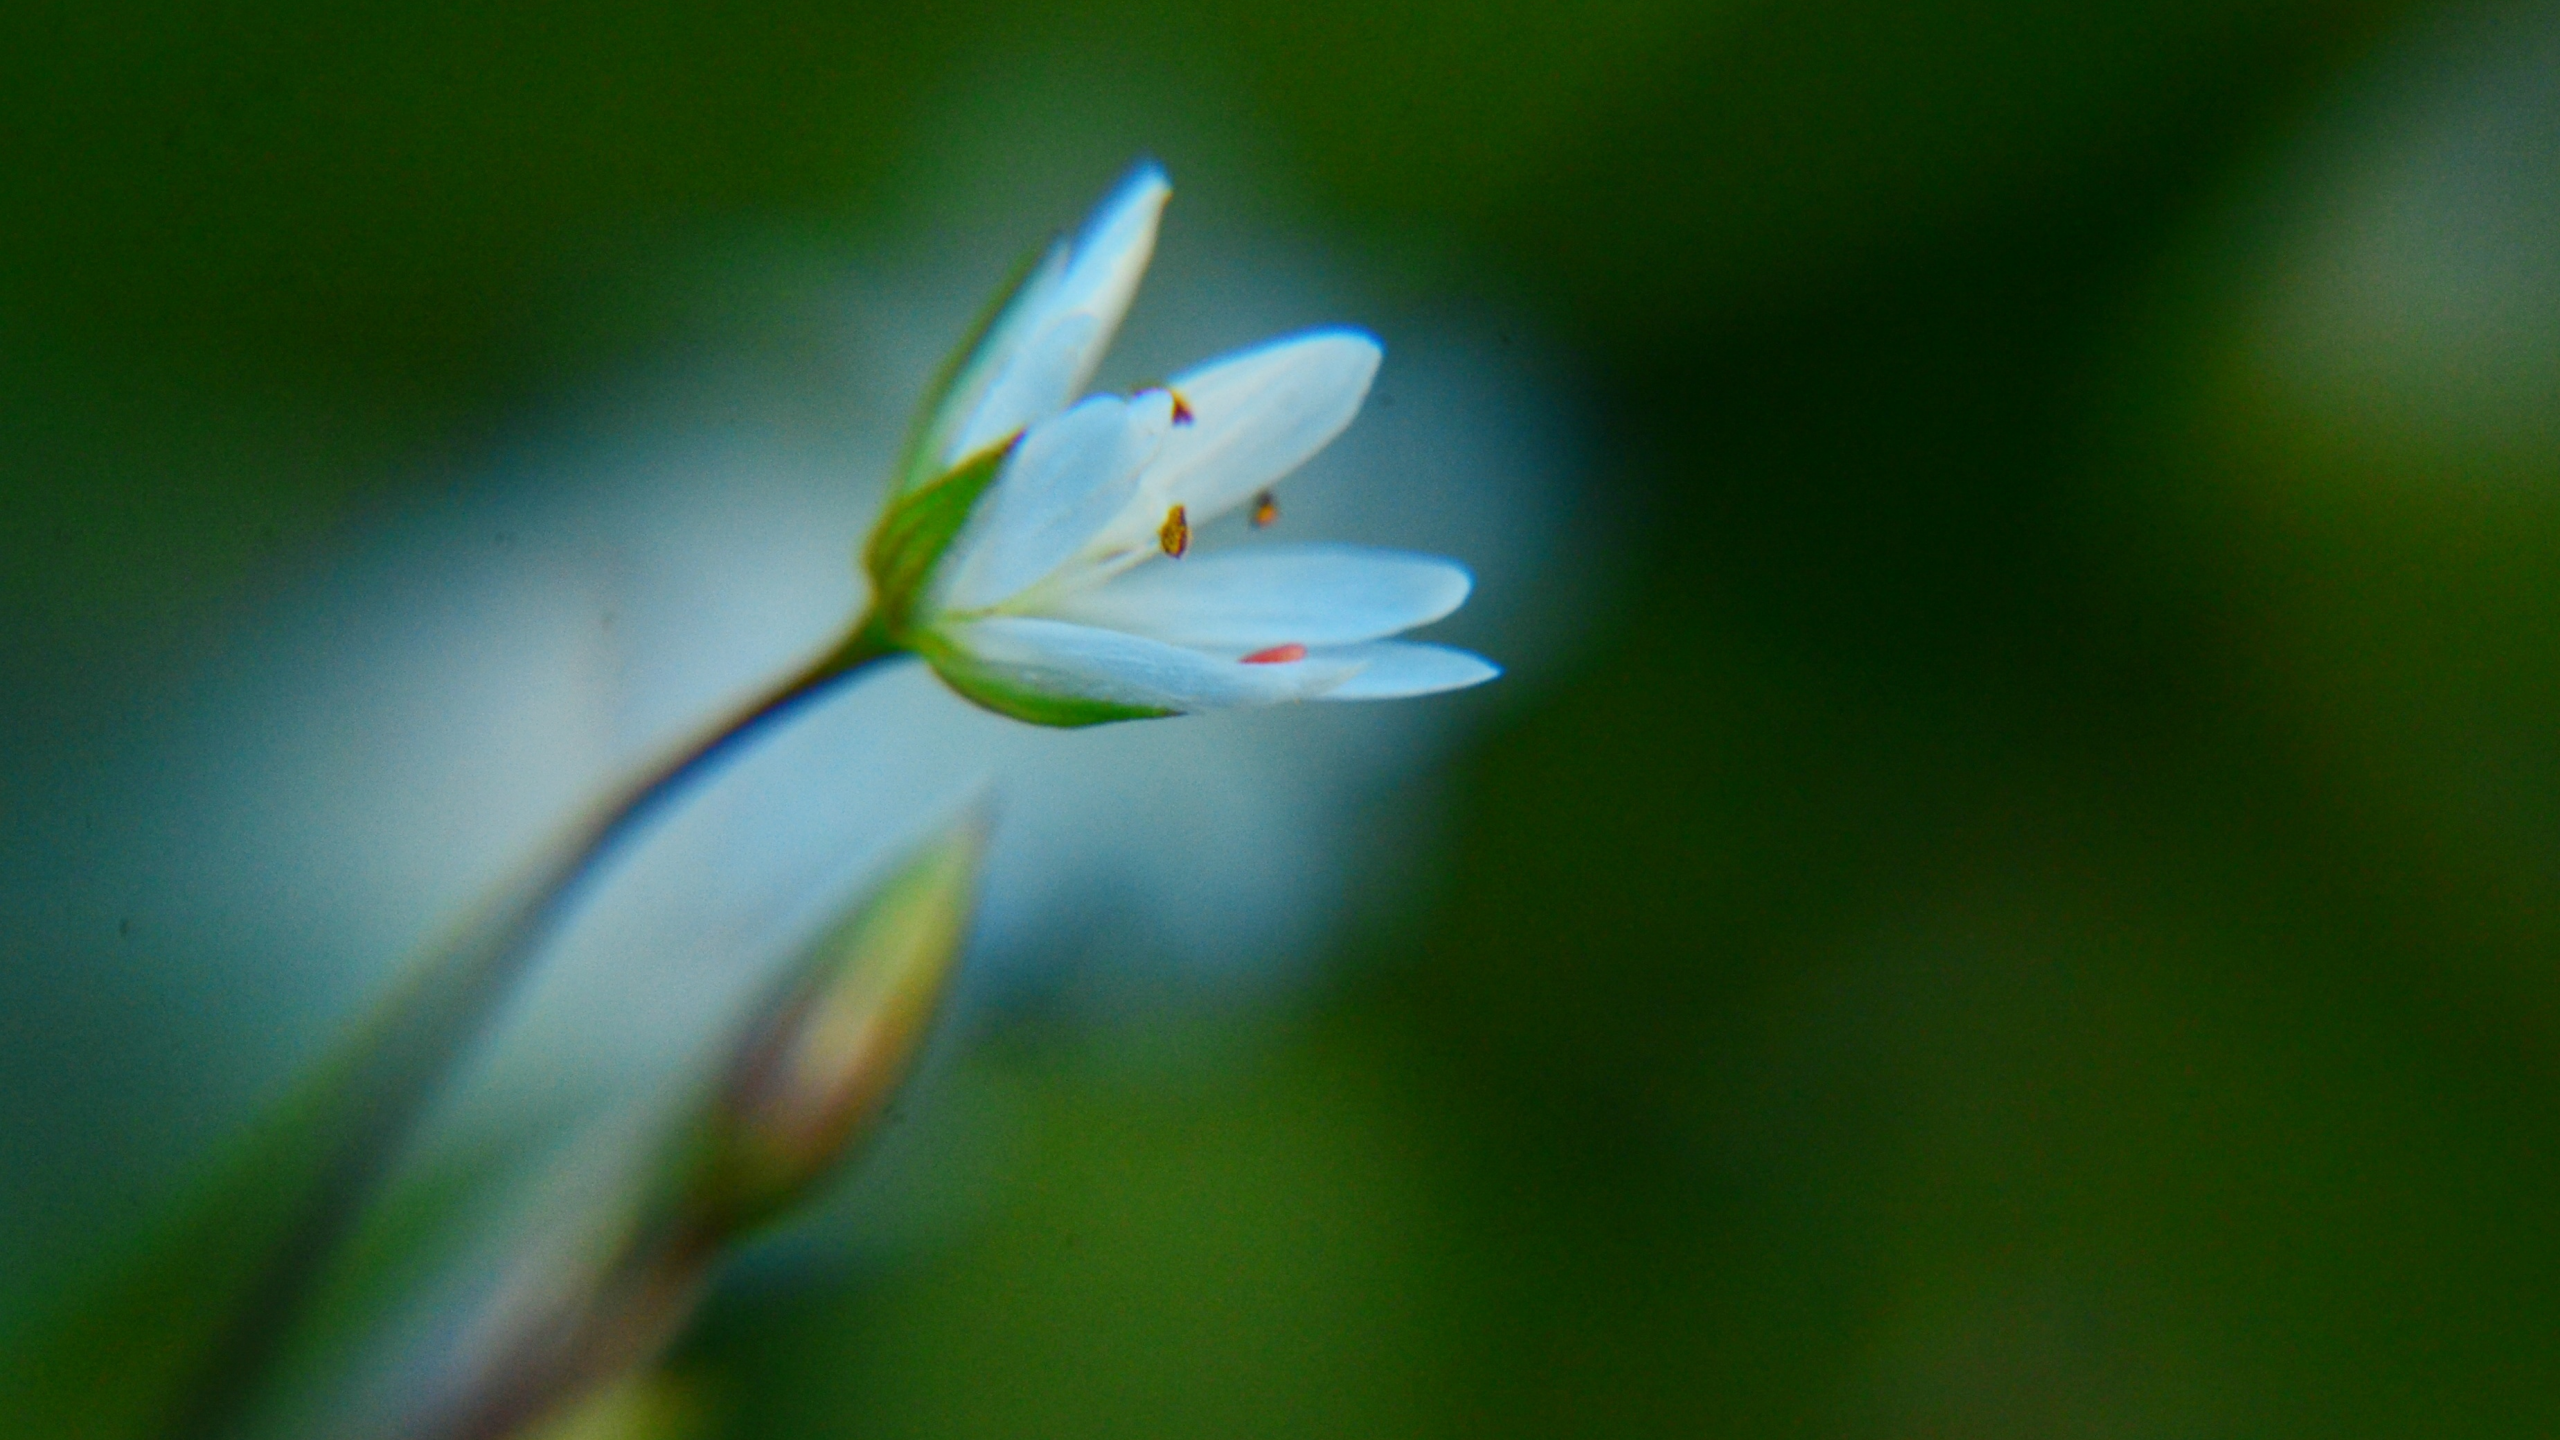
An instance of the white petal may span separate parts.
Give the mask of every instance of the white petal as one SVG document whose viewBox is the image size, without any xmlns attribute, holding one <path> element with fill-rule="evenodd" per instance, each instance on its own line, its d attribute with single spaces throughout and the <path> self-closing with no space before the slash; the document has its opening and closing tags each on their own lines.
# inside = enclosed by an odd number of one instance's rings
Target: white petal
<svg viewBox="0 0 2560 1440">
<path fill-rule="evenodd" d="M 1380 641 L 1312 653 L 1308 662 L 1359 662 L 1359 671 L 1318 698 L 1331 700 L 1375 700 L 1401 698 L 1466 688 L 1498 677 L 1500 668 L 1469 652 L 1422 642 Z"/>
<path fill-rule="evenodd" d="M 1093 213 L 1076 236 L 1055 246 L 996 325 L 950 403 L 958 418 L 939 447 L 939 461 L 946 467 L 1059 411 L 1081 391 L 1112 341 L 1149 261 L 1170 186 L 1161 168 L 1149 161 L 1137 166 Z"/>
<path fill-rule="evenodd" d="M 1045 330 L 1058 317 L 1051 300 L 1068 264 L 1072 241 L 1062 237 L 1051 246 L 992 322 L 956 376 L 934 415 L 926 444 L 932 455 L 931 476 L 940 474 L 991 442 L 983 434 L 1003 416 L 994 413 L 982 420 L 990 392 L 1001 384 L 1034 335 Z M 995 439 L 1014 432 L 999 431 Z"/>
<path fill-rule="evenodd" d="M 1138 164 L 1087 222 L 1059 286 L 1059 306 L 1101 316 L 1107 331 L 1115 329 L 1128 307 L 1149 262 L 1163 208 L 1171 193 L 1169 181 L 1159 165 L 1149 161 Z M 1090 364 L 1078 383 L 1090 377 Z"/>
<path fill-rule="evenodd" d="M 1281 340 L 1218 361 L 1169 382 L 1195 417 L 1160 453 L 1147 478 L 1149 487 L 1190 508 L 1198 520 L 1213 519 L 1300 466 L 1338 435 L 1357 414 L 1381 360 L 1381 350 L 1373 338 L 1356 330 L 1332 329 Z"/>
<path fill-rule="evenodd" d="M 1141 471 L 1170 428 L 1170 401 L 1160 391 L 1131 400 L 1100 395 L 1032 428 L 1005 465 L 947 556 L 937 609 L 967 612 L 995 606 L 1035 583 L 1081 549 L 1096 531 L 1127 507 Z"/>
<path fill-rule="evenodd" d="M 1144 564 L 1101 586 L 1071 594 L 1042 608 L 1058 618 L 1136 633 L 1179 645 L 1248 651 L 1286 643 L 1340 645 L 1383 637 L 1442 618 L 1464 602 L 1472 583 L 1464 568 L 1434 557 L 1349 546 L 1262 547 Z"/>
<path fill-rule="evenodd" d="M 1213 520 L 1304 463 L 1345 428 L 1356 415 L 1382 356 L 1376 340 L 1356 330 L 1329 329 L 1287 338 L 1227 357 L 1169 382 L 1192 417 L 1170 437 L 1143 478 L 1138 502 L 1106 535 L 1102 550 L 1120 562 L 1144 552 L 1144 543 L 1171 504 L 1183 503 L 1194 526 Z"/>
<path fill-rule="evenodd" d="M 941 462 L 948 467 L 1058 411 L 1075 395 L 1090 364 L 1085 355 L 1099 337 L 1108 342 L 1101 320 L 1089 313 L 1069 312 L 1049 316 L 1039 330 L 1012 347 L 1005 366 L 993 375 L 990 389 L 946 448 Z"/>
<path fill-rule="evenodd" d="M 941 635 L 982 667 L 1001 674 L 1008 684 L 1045 694 L 1156 709 L 1197 711 L 1268 705 L 1312 698 L 1353 677 L 1359 660 L 1310 658 L 1287 664 L 1248 664 L 1126 633 L 1036 617 L 997 616 L 947 625 Z"/>
</svg>

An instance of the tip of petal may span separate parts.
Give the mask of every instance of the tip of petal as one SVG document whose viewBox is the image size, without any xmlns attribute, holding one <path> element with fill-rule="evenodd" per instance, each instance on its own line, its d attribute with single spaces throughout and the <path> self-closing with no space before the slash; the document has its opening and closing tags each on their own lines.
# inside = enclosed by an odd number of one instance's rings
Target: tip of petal
<svg viewBox="0 0 2560 1440">
<path fill-rule="evenodd" d="M 1171 189 L 1169 177 L 1162 164 L 1152 157 L 1141 157 L 1129 167 L 1115 191 L 1115 195 L 1132 196 L 1145 193 L 1169 194 Z"/>
<path fill-rule="evenodd" d="M 1330 700 L 1380 700 L 1412 697 L 1468 688 L 1496 679 L 1502 672 L 1497 665 L 1471 652 L 1425 642 L 1385 641 L 1342 649 L 1336 654 L 1360 662 L 1360 669 L 1321 697 Z"/>
<path fill-rule="evenodd" d="M 1136 164 L 1092 212 L 1073 244 L 1078 259 L 1100 248 L 1120 248 L 1143 240 L 1150 243 L 1158 215 L 1172 192 L 1166 172 L 1154 160 L 1143 160 Z"/>
<path fill-rule="evenodd" d="M 1328 326 L 1307 331 L 1290 338 L 1295 341 L 1338 351 L 1347 363 L 1356 362 L 1364 368 L 1368 376 L 1373 376 L 1383 357 L 1383 344 L 1377 337 L 1364 329 L 1348 326 Z"/>
</svg>

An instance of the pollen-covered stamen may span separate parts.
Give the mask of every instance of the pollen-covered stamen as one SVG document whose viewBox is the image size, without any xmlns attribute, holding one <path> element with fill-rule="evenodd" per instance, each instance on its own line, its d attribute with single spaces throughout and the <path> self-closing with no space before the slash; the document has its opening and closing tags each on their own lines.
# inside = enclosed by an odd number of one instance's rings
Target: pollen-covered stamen
<svg viewBox="0 0 2560 1440">
<path fill-rule="evenodd" d="M 1194 412 L 1182 395 L 1177 391 L 1167 387 L 1166 392 L 1171 402 L 1171 423 L 1178 427 L 1194 424 L 1195 417 Z"/>
<path fill-rule="evenodd" d="M 1158 542 L 1164 554 L 1178 559 L 1186 554 L 1190 543 L 1191 533 L 1184 504 L 1175 504 L 1170 509 L 1158 532 Z"/>
<path fill-rule="evenodd" d="M 1305 658 L 1308 652 L 1306 645 L 1292 642 L 1266 648 L 1240 657 L 1240 664 L 1279 664 L 1296 662 Z"/>
<path fill-rule="evenodd" d="M 1265 490 L 1256 495 L 1250 515 L 1250 522 L 1254 528 L 1266 528 L 1279 518 L 1279 507 L 1272 491 Z"/>
</svg>

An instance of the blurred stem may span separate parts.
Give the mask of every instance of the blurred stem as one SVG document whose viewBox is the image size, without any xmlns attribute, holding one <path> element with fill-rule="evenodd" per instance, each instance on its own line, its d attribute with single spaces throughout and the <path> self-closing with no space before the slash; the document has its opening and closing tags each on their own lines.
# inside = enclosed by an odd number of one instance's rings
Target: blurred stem
<svg viewBox="0 0 2560 1440">
<path fill-rule="evenodd" d="M 864 615 L 835 647 L 631 781 L 558 839 L 450 943 L 424 956 L 357 1033 L 314 1124 L 321 1156 L 300 1209 L 258 1271 L 180 1402 L 166 1433 L 173 1440 L 216 1440 L 240 1419 L 325 1268 L 454 1064 L 481 1032 L 609 860 L 685 791 L 762 731 L 897 651 L 876 616 Z"/>
<path fill-rule="evenodd" d="M 509 1440 L 561 1415 L 612 1377 L 638 1368 L 666 1349 L 693 1311 L 726 1237 L 714 1228 L 676 1223 L 630 1243 L 611 1268 L 605 1285 L 563 1337 L 536 1337 L 508 1355 L 508 1368 L 456 1413 L 423 1421 L 406 1432 L 408 1440 Z"/>
</svg>

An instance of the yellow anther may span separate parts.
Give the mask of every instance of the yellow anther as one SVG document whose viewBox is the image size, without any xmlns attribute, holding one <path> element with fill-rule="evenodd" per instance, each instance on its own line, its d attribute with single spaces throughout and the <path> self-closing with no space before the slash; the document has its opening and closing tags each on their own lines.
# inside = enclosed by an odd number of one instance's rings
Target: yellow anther
<svg viewBox="0 0 2560 1440">
<path fill-rule="evenodd" d="M 1265 490 L 1256 497 L 1250 515 L 1250 522 L 1256 528 L 1266 528 L 1279 518 L 1279 507 L 1272 492 Z"/>
<path fill-rule="evenodd" d="M 1185 508 L 1182 504 L 1175 504 L 1170 509 L 1158 533 L 1159 544 L 1166 555 L 1179 558 L 1186 554 L 1190 543 L 1190 529 Z"/>
</svg>

